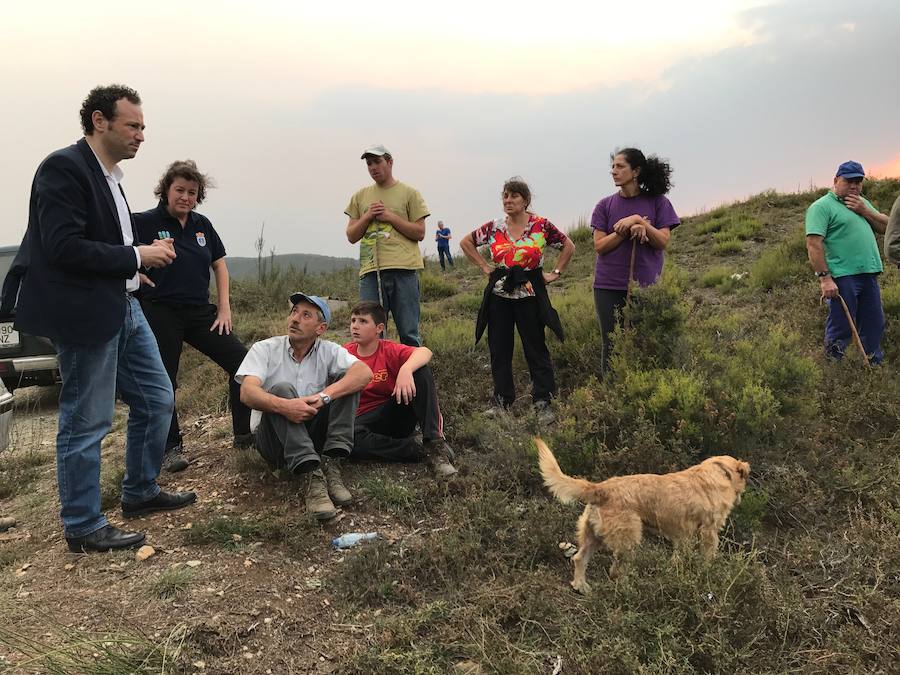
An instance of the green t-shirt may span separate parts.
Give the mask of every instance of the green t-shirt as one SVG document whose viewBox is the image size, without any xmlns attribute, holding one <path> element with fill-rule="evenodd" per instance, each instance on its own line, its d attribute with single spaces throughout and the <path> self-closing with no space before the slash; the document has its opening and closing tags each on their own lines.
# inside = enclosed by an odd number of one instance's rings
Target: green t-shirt
<svg viewBox="0 0 900 675">
<path fill-rule="evenodd" d="M 823 237 L 826 263 L 833 277 L 839 277 L 867 273 L 881 273 L 883 268 L 877 243 L 872 227 L 864 217 L 852 211 L 837 197 L 832 190 L 810 205 L 806 212 L 805 227 L 806 235 L 818 235 Z M 872 204 L 862 197 L 863 202 L 871 208 Z"/>
<path fill-rule="evenodd" d="M 424 266 L 418 242 L 408 238 L 398 231 L 389 223 L 372 220 L 360 242 L 360 277 L 377 269 L 422 269 Z M 418 190 L 399 181 L 387 189 L 374 184 L 358 190 L 351 198 L 344 213 L 353 219 L 359 219 L 373 202 L 382 201 L 386 207 L 405 220 L 413 223 L 429 215 L 428 208 Z"/>
</svg>

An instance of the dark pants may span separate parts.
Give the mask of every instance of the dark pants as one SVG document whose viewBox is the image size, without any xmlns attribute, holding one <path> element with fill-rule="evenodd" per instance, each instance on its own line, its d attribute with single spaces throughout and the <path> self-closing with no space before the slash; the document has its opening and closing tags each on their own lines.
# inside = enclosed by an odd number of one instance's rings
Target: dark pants
<svg viewBox="0 0 900 675">
<path fill-rule="evenodd" d="M 415 440 L 414 433 L 417 425 L 422 430 L 423 440 L 437 440 L 443 438 L 442 418 L 438 404 L 433 374 L 429 366 L 424 365 L 413 373 L 416 390 L 416 395 L 410 404 L 397 403 L 395 397 L 376 408 L 357 416 L 354 439 L 353 459 L 371 459 L 383 461 L 416 461 L 423 458 L 422 446 Z"/>
<path fill-rule="evenodd" d="M 883 358 L 883 352 L 880 345 L 885 325 L 877 273 L 841 276 L 834 279 L 841 296 L 844 300 L 855 323 L 864 349 L 872 363 L 880 363 Z M 851 329 L 839 299 L 830 299 L 829 304 L 829 312 L 826 322 L 824 342 L 826 353 L 830 358 L 841 359 L 852 337 Z"/>
<path fill-rule="evenodd" d="M 605 376 L 609 370 L 609 363 L 611 351 L 611 338 L 617 324 L 621 325 L 623 317 L 623 312 L 626 302 L 627 291 L 623 290 L 600 289 L 594 288 L 594 295 L 595 310 L 600 326 L 602 343 L 601 360 L 601 376 Z"/>
<path fill-rule="evenodd" d="M 540 320 L 537 299 L 529 298 L 515 300 L 494 296 L 491 300 L 487 329 L 495 401 L 504 406 L 510 406 L 516 399 L 512 367 L 514 344 L 514 328 L 518 330 L 531 376 L 533 389 L 532 396 L 534 401 L 544 400 L 549 401 L 556 392 L 554 370 L 549 351 L 546 345 L 544 327 Z"/>
<path fill-rule="evenodd" d="M 339 397 L 321 409 L 316 416 L 306 422 L 294 423 L 281 415 L 264 412 L 256 432 L 256 446 L 260 454 L 270 466 L 277 469 L 286 468 L 297 475 L 318 469 L 320 462 L 320 454 L 333 457 L 348 457 L 353 447 L 354 419 L 360 393 Z M 277 383 L 268 389 L 269 393 L 281 398 L 290 399 L 299 397 L 293 385 L 285 383 Z"/>
<path fill-rule="evenodd" d="M 442 270 L 445 270 L 445 256 L 451 267 L 454 267 L 453 259 L 449 248 L 446 249 L 438 247 L 437 251 L 439 256 L 439 260 Z"/>
<path fill-rule="evenodd" d="M 250 433 L 250 411 L 240 400 L 240 385 L 235 382 L 234 375 L 248 351 L 234 334 L 221 334 L 209 330 L 218 315 L 216 305 L 187 305 L 152 302 L 143 302 L 144 313 L 157 340 L 162 361 L 171 381 L 173 389 L 177 389 L 177 377 L 183 342 L 187 343 L 211 359 L 228 373 L 229 401 L 232 414 L 233 434 L 238 435 Z M 181 437 L 176 409 L 172 414 L 166 445 L 167 450 L 179 444 Z"/>
</svg>

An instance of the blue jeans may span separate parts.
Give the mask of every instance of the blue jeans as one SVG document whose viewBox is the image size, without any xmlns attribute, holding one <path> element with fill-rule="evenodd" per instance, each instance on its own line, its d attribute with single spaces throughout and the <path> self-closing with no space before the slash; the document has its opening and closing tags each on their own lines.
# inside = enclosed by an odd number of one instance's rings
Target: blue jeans
<svg viewBox="0 0 900 675">
<path fill-rule="evenodd" d="M 419 332 L 420 306 L 420 293 L 418 273 L 414 270 L 391 269 L 380 271 L 381 293 L 379 293 L 377 273 L 373 271 L 360 278 L 360 300 L 379 302 L 394 319 L 401 343 L 415 347 L 421 346 L 421 338 Z"/>
<path fill-rule="evenodd" d="M 100 479 L 101 442 L 112 427 L 116 391 L 129 407 L 125 456 L 125 473 L 122 486 L 122 502 L 137 503 L 154 498 L 160 491 L 157 481 L 174 404 L 173 389 L 162 363 L 155 338 L 146 321 L 137 300 L 128 296 L 124 323 L 117 336 L 100 345 L 75 345 L 56 342 L 62 384 L 60 392 L 57 444 L 57 474 L 63 524 L 67 538 L 84 536 L 109 524 L 101 510 Z"/>
<path fill-rule="evenodd" d="M 871 273 L 845 276 L 834 278 L 840 294 L 856 324 L 860 339 L 870 362 L 876 364 L 882 362 L 883 354 L 880 343 L 884 331 L 885 323 L 877 274 Z M 824 344 L 826 353 L 831 358 L 840 359 L 852 338 L 852 333 L 839 299 L 829 299 L 829 315 L 826 320 Z"/>
<path fill-rule="evenodd" d="M 440 264 L 442 270 L 445 270 L 445 256 L 451 267 L 454 267 L 453 259 L 449 248 L 444 248 L 438 247 L 437 250 L 439 256 L 439 260 Z"/>
</svg>

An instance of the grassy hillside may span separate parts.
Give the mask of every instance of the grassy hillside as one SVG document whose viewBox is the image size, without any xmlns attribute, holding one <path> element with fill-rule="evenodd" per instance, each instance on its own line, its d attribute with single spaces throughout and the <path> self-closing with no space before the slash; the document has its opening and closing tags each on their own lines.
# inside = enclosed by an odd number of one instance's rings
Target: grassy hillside
<svg viewBox="0 0 900 675">
<path fill-rule="evenodd" d="M 802 213 L 820 193 L 766 194 L 686 220 L 674 233 L 661 284 L 638 294 L 628 311 L 633 328 L 618 335 L 613 378 L 598 382 L 600 342 L 589 286 L 594 259 L 588 228 L 572 230 L 578 251 L 569 272 L 551 291 L 568 336 L 563 344 L 549 337 L 561 387 L 556 425 L 542 430 L 530 416 L 525 359 L 515 355 L 521 397 L 509 418 L 484 418 L 491 389 L 486 341 L 473 345 L 474 320 L 484 280 L 463 258 L 446 276 L 432 263 L 423 275 L 423 336 L 431 349 L 449 438 L 459 452 L 457 480 L 439 485 L 419 466 L 358 465 L 348 468 L 349 485 L 361 499 L 342 522 L 324 531 L 305 517 L 300 484 L 275 478 L 252 454 L 228 450 L 224 375 L 193 353 L 185 354 L 179 397 L 189 441 L 206 463 L 179 480 L 202 489 L 197 511 L 146 525 L 169 555 L 138 571 L 126 553 L 116 558 L 123 570 L 109 577 L 118 596 L 139 593 L 141 608 L 109 598 L 109 587 L 81 589 L 70 612 L 93 616 L 68 622 L 51 603 L 71 591 L 62 572 L 30 587 L 13 574 L 26 560 L 59 560 L 61 549 L 53 522 L 44 523 L 41 537 L 0 548 L 4 616 L 15 629 L 0 629 L 0 645 L 45 659 L 40 646 L 87 629 L 95 637 L 126 632 L 133 644 L 122 658 L 146 657 L 155 669 L 189 670 L 199 660 L 209 672 L 489 673 L 578 673 L 896 672 L 900 639 L 900 328 L 900 272 L 889 268 L 881 278 L 887 326 L 885 366 L 865 369 L 852 349 L 842 364 L 825 362 L 820 345 L 825 312 L 805 259 Z M 572 541 L 579 507 L 559 505 L 541 487 L 530 437 L 545 437 L 565 471 L 599 479 L 618 474 L 681 469 L 710 454 L 734 454 L 752 464 L 751 484 L 724 530 L 720 554 L 712 563 L 651 538 L 637 551 L 632 572 L 614 581 L 606 576 L 610 556 L 598 553 L 588 573 L 594 591 L 581 597 L 567 587 L 572 572 L 559 544 Z M 356 295 L 354 270 L 320 276 L 282 275 L 264 287 L 239 280 L 232 291 L 238 331 L 248 342 L 284 331 L 288 292 L 298 289 L 353 300 Z M 52 505 L 52 471 L 33 468 L 45 454 L 19 449 L 2 470 L 3 506 L 36 519 Z M 338 532 L 377 528 L 384 540 L 344 553 L 331 553 L 327 541 Z M 868 182 L 865 194 L 884 212 L 900 191 L 900 180 Z M 329 337 L 346 341 L 347 309 L 337 311 Z M 97 555 L 80 564 L 101 573 L 110 564 Z M 197 572 L 180 566 L 188 558 L 204 559 Z M 23 635 L 39 644 L 28 653 Z"/>
</svg>

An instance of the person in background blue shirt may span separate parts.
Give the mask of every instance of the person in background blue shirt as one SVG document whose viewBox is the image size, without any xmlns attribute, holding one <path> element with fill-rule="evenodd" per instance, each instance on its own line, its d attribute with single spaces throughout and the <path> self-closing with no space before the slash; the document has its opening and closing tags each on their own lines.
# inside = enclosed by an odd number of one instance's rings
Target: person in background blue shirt
<svg viewBox="0 0 900 675">
<path fill-rule="evenodd" d="M 438 221 L 438 227 L 435 238 L 437 245 L 437 249 L 442 270 L 446 271 L 445 262 L 445 256 L 451 267 L 453 267 L 453 259 L 450 250 L 451 229 L 443 225 L 443 221 Z"/>
</svg>

